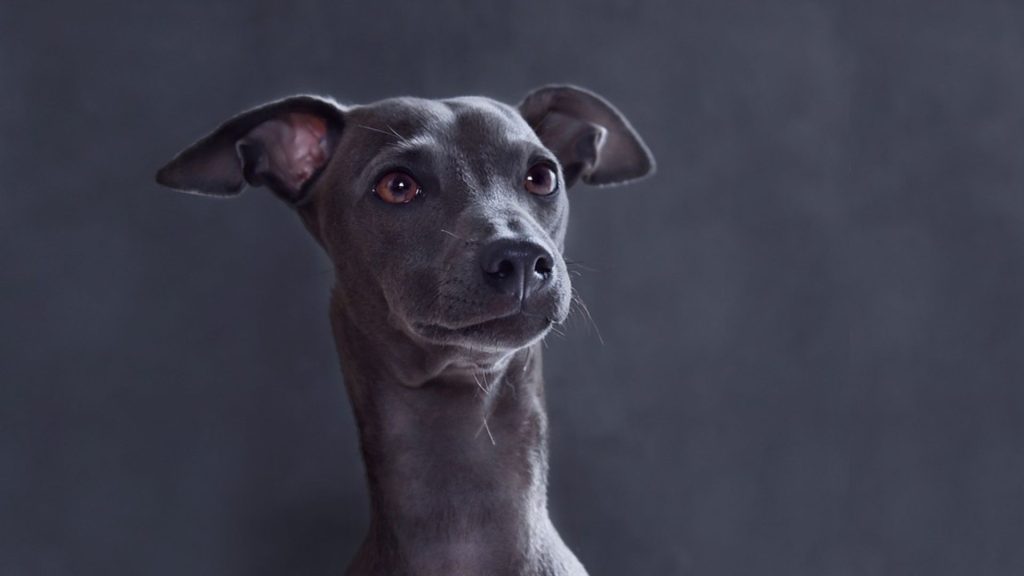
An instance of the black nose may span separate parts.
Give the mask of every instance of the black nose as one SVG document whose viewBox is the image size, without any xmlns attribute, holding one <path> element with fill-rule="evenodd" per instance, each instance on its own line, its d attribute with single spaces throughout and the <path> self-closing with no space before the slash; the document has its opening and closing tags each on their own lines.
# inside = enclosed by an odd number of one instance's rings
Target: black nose
<svg viewBox="0 0 1024 576">
<path fill-rule="evenodd" d="M 489 243 L 481 252 L 480 263 L 486 281 L 498 291 L 524 299 L 541 287 L 549 280 L 553 269 L 553 260 L 551 254 L 539 245 L 528 241 L 504 239 Z"/>
</svg>

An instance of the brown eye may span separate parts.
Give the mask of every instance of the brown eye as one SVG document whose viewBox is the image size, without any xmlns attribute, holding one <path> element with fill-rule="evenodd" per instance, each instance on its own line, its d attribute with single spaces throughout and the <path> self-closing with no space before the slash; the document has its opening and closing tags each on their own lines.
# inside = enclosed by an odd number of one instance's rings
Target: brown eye
<svg viewBox="0 0 1024 576">
<path fill-rule="evenodd" d="M 528 171 L 524 182 L 524 186 L 530 193 L 541 196 L 546 196 L 551 194 L 557 190 L 557 176 L 550 166 L 545 163 L 539 163 L 532 166 Z"/>
<path fill-rule="evenodd" d="M 380 179 L 374 187 L 374 191 L 380 198 L 389 203 L 396 204 L 403 204 L 409 202 L 421 193 L 421 189 L 418 183 L 409 175 L 403 172 L 396 171 L 388 173 Z"/>
</svg>

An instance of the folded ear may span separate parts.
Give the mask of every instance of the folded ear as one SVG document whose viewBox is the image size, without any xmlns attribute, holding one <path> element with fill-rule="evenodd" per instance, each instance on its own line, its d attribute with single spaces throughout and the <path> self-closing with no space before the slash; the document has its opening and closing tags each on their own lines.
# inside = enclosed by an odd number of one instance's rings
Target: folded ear
<svg viewBox="0 0 1024 576">
<path fill-rule="evenodd" d="M 311 184 L 333 154 L 343 123 L 343 110 L 334 102 L 314 96 L 295 96 L 266 104 L 235 116 L 209 134 L 181 152 L 157 173 L 156 180 L 162 185 L 184 191 L 215 196 L 235 196 L 247 185 L 269 187 L 275 194 L 290 203 L 300 203 L 306 199 Z"/>
<path fill-rule="evenodd" d="M 650 151 L 623 115 L 607 101 L 592 92 L 572 86 L 546 86 L 529 93 L 519 106 L 520 113 L 534 130 L 544 145 L 556 155 L 562 167 L 567 186 L 571 186 L 578 179 L 593 185 L 616 184 L 643 177 L 653 173 L 655 169 L 655 161 Z"/>
</svg>

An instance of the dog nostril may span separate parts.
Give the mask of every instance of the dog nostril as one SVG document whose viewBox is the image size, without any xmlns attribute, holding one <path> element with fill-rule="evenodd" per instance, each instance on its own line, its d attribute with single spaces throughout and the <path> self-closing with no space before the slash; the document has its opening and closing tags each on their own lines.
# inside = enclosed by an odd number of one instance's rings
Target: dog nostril
<svg viewBox="0 0 1024 576">
<path fill-rule="evenodd" d="M 537 243 L 516 239 L 502 239 L 491 242 L 482 249 L 478 257 L 485 281 L 493 288 L 502 293 L 524 299 L 549 282 L 552 276 L 555 263 L 553 256 Z"/>
<path fill-rule="evenodd" d="M 539 274 L 543 276 L 547 276 L 552 272 L 553 268 L 552 264 L 551 259 L 545 256 L 540 256 L 536 261 L 534 267 L 534 271 Z"/>
<path fill-rule="evenodd" d="M 511 276 L 515 274 L 515 264 L 509 260 L 502 260 L 498 265 L 496 269 L 493 273 L 495 275 L 499 278 L 505 278 Z"/>
</svg>

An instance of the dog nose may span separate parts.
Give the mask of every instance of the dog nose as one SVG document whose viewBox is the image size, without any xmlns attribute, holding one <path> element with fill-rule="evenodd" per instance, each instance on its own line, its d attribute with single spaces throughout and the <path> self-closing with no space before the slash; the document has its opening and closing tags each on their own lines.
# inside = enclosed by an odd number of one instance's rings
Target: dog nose
<svg viewBox="0 0 1024 576">
<path fill-rule="evenodd" d="M 500 292 L 524 299 L 541 287 L 550 279 L 553 268 L 553 259 L 550 253 L 541 246 L 532 242 L 519 240 L 503 239 L 491 243 L 485 247 L 481 253 L 480 262 L 485 279 L 491 286 Z"/>
</svg>

